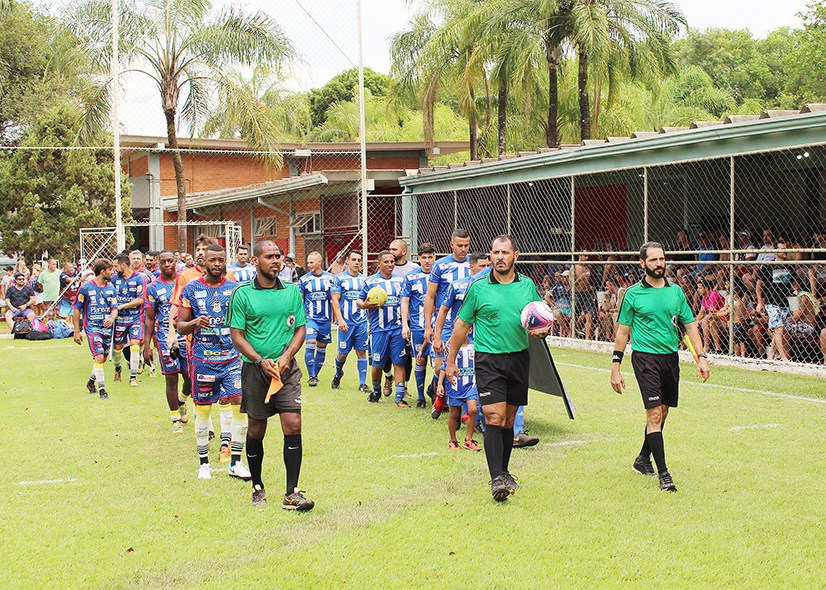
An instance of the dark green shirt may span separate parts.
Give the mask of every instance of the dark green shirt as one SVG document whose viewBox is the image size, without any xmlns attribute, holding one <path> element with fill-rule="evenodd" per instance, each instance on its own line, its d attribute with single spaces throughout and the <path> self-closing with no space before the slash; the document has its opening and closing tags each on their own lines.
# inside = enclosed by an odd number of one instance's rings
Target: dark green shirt
<svg viewBox="0 0 826 590">
<path fill-rule="evenodd" d="M 243 330 L 247 341 L 262 358 L 277 359 L 293 337 L 295 329 L 306 324 L 306 320 L 302 298 L 297 285 L 283 282 L 278 278 L 273 288 L 262 288 L 256 279 L 237 285 L 231 296 L 227 313 L 226 323 L 232 328 Z M 242 355 L 244 361 L 251 362 L 255 360 Z"/>
<path fill-rule="evenodd" d="M 661 288 L 654 288 L 644 279 L 626 290 L 618 312 L 617 323 L 631 327 L 632 341 L 632 350 L 656 354 L 670 354 L 678 351 L 680 338 L 677 323 L 687 324 L 693 322 L 694 318 L 683 291 L 678 285 L 666 281 L 666 285 Z"/>
<path fill-rule="evenodd" d="M 529 344 L 527 330 L 521 325 L 521 311 L 529 302 L 541 300 L 532 279 L 518 273 L 514 281 L 508 284 L 499 284 L 493 271 L 486 276 L 480 278 L 473 282 L 468 289 L 458 315 L 464 322 L 474 324 L 474 350 L 486 353 L 502 353 L 519 352 L 527 349 Z"/>
</svg>

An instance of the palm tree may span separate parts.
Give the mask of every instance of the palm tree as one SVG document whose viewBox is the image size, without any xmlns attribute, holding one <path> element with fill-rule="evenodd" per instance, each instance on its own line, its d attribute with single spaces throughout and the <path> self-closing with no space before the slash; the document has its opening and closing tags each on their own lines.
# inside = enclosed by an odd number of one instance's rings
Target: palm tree
<svg viewBox="0 0 826 590">
<path fill-rule="evenodd" d="M 263 63 L 277 69 L 294 57 L 292 44 L 275 21 L 263 11 L 248 15 L 236 8 L 225 8 L 213 18 L 211 0 L 133 0 L 122 5 L 119 23 L 121 61 L 132 71 L 147 75 L 154 81 L 160 93 L 175 173 L 178 199 L 178 220 L 186 220 L 186 192 L 183 166 L 177 143 L 178 117 L 190 123 L 190 131 L 193 135 L 198 121 L 208 113 L 210 91 L 217 89 L 219 96 L 233 101 L 250 142 L 260 151 L 268 153 L 272 164 L 280 162 L 274 126 L 251 97 L 237 94 L 230 74 L 232 65 L 249 66 Z M 108 0 L 87 0 L 71 11 L 69 24 L 102 72 L 106 71 L 111 50 L 111 7 Z M 87 102 L 86 123 L 99 124 L 103 121 L 107 94 L 115 90 L 104 83 L 97 94 Z M 179 225 L 178 248 L 186 250 L 186 228 Z M 181 108 L 181 92 L 187 93 Z"/>
</svg>

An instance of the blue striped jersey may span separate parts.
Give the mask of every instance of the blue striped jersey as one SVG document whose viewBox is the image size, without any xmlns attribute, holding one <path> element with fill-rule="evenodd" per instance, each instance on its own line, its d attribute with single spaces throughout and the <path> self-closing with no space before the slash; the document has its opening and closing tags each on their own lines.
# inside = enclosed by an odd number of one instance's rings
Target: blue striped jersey
<svg viewBox="0 0 826 590">
<path fill-rule="evenodd" d="M 242 267 L 236 263 L 228 267 L 228 268 L 232 273 L 236 281 L 240 283 L 248 281 L 254 278 L 257 274 L 257 270 L 255 266 L 249 263 L 246 264 Z"/>
<path fill-rule="evenodd" d="M 387 303 L 381 308 L 368 310 L 369 326 L 371 332 L 401 330 L 400 298 L 402 289 L 403 279 L 397 276 L 391 276 L 388 280 L 379 273 L 370 276 L 366 279 L 359 295 L 359 299 L 366 300 L 368 291 L 375 286 L 383 287 L 387 294 Z"/>
<path fill-rule="evenodd" d="M 459 372 L 457 378 L 457 384 L 454 386 L 446 377 L 444 383 L 445 390 L 448 395 L 453 395 L 456 397 L 462 396 L 476 387 L 475 372 L 475 364 L 474 360 L 475 352 L 472 344 L 466 344 L 461 347 L 457 354 L 456 361 Z M 446 366 L 447 358 L 445 357 L 441 367 L 443 371 L 446 370 Z"/>
<path fill-rule="evenodd" d="M 129 278 L 124 277 L 117 273 L 114 273 L 111 283 L 115 290 L 119 306 L 125 304 L 127 304 L 136 299 L 145 297 L 146 279 L 144 275 L 133 271 L 133 274 Z M 143 304 L 126 309 L 119 310 L 117 320 L 119 325 L 129 324 L 134 322 L 143 320 Z"/>
<path fill-rule="evenodd" d="M 112 336 L 112 327 L 104 327 L 103 321 L 110 316 L 112 310 L 117 308 L 118 304 L 114 288 L 111 283 L 107 282 L 101 288 L 93 280 L 85 283 L 81 286 L 73 307 L 83 312 L 84 332 L 103 336 Z"/>
<path fill-rule="evenodd" d="M 362 288 L 366 279 L 363 274 L 351 275 L 348 270 L 337 275 L 331 291 L 341 293 L 339 302 L 343 318 L 346 322 L 351 323 L 360 324 L 367 321 L 367 316 L 366 311 L 358 307 L 357 302 Z"/>
<path fill-rule="evenodd" d="M 189 283 L 183 287 L 180 297 L 182 309 L 191 309 L 191 319 L 202 316 L 208 316 L 210 320 L 210 328 L 195 327 L 190 343 L 189 357 L 209 363 L 225 363 L 237 359 L 239 355 L 232 342 L 229 327 L 225 322 L 227 310 L 232 292 L 238 283 L 224 278 L 219 286 L 208 286 L 202 277 Z"/>
<path fill-rule="evenodd" d="M 470 283 L 472 282 L 470 276 L 450 284 L 445 293 L 442 305 L 450 308 L 445 319 L 444 329 L 452 331 L 453 322 L 461 306 Z"/>
<path fill-rule="evenodd" d="M 176 282 L 167 283 L 161 279 L 158 279 L 147 286 L 144 307 L 155 309 L 155 335 L 164 340 L 169 330 L 169 319 L 172 296 Z"/>
<path fill-rule="evenodd" d="M 312 273 L 307 273 L 300 278 L 298 282 L 299 288 L 304 300 L 306 318 L 321 321 L 329 321 L 332 319 L 331 302 L 331 291 L 336 277 L 327 271 L 323 271 L 319 276 Z"/>
<path fill-rule="evenodd" d="M 425 273 L 419 268 L 408 272 L 404 278 L 403 286 L 401 296 L 410 298 L 409 305 L 409 318 L 411 330 L 424 331 L 424 304 L 427 288 L 429 273 Z"/>
<path fill-rule="evenodd" d="M 436 261 L 431 271 L 429 279 L 429 283 L 434 283 L 438 285 L 435 301 L 434 313 L 437 313 L 439 308 L 442 303 L 448 286 L 455 281 L 468 277 L 470 274 L 469 262 L 467 258 L 462 262 L 458 262 L 451 254 Z"/>
</svg>

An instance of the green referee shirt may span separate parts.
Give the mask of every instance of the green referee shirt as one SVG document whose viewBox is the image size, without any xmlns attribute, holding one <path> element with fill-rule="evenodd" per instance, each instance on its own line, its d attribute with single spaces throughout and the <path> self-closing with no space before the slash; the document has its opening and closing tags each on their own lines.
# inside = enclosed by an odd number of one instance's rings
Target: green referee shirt
<svg viewBox="0 0 826 590">
<path fill-rule="evenodd" d="M 541 300 L 534 283 L 530 278 L 517 273 L 514 281 L 508 284 L 499 284 L 493 271 L 487 275 L 476 280 L 469 287 L 457 316 L 464 322 L 474 324 L 474 350 L 486 353 L 507 353 L 525 351 L 529 347 L 528 333 L 521 323 L 521 311 L 529 302 Z"/>
<path fill-rule="evenodd" d="M 264 358 L 277 359 L 293 337 L 295 328 L 307 324 L 302 298 L 297 285 L 283 282 L 277 277 L 274 288 L 263 289 L 256 278 L 239 285 L 233 290 L 228 307 L 226 322 L 229 327 L 244 330 L 246 339 L 258 354 Z M 251 362 L 255 360 L 242 355 L 244 361 Z"/>
<path fill-rule="evenodd" d="M 632 341 L 632 350 L 656 354 L 669 354 L 677 352 L 680 339 L 677 323 L 687 324 L 693 322 L 694 318 L 683 291 L 678 285 L 666 281 L 666 285 L 661 288 L 654 288 L 644 279 L 626 290 L 618 312 L 617 323 L 631 327 Z"/>
</svg>

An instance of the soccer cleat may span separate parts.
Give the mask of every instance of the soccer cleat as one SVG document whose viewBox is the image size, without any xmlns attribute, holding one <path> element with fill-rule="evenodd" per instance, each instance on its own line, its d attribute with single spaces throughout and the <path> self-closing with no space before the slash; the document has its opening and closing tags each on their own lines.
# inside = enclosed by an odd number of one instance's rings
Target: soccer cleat
<svg viewBox="0 0 826 590">
<path fill-rule="evenodd" d="M 236 463 L 232 465 L 228 468 L 228 472 L 230 476 L 247 481 L 251 479 L 251 474 L 247 467 L 241 462 L 237 461 Z"/>
<path fill-rule="evenodd" d="M 394 383 L 392 378 L 386 378 L 383 385 L 382 392 L 384 396 L 390 396 L 393 390 Z"/>
<path fill-rule="evenodd" d="M 524 430 L 514 437 L 514 442 L 513 446 L 518 448 L 525 447 L 535 446 L 539 441 L 538 437 L 528 435 Z"/>
<path fill-rule="evenodd" d="M 365 384 L 367 383 L 362 383 L 359 387 L 359 391 L 365 393 L 369 394 L 368 395 L 372 393 L 372 390 Z"/>
<path fill-rule="evenodd" d="M 341 381 L 341 378 L 344 375 L 340 376 L 334 376 L 331 383 L 331 388 L 334 389 L 339 389 Z"/>
<path fill-rule="evenodd" d="M 303 491 L 296 488 L 293 493 L 285 496 L 282 505 L 282 509 L 302 511 L 310 511 L 314 506 L 314 502 L 308 499 L 303 496 Z"/>
<path fill-rule="evenodd" d="M 122 367 L 116 367 L 114 373 L 114 379 L 113 377 L 114 382 L 121 382 L 122 380 Z"/>
<path fill-rule="evenodd" d="M 155 378 L 156 376 L 156 372 L 154 367 L 153 365 L 150 369 L 150 373 L 149 374 L 150 378 Z"/>
<path fill-rule="evenodd" d="M 416 407 L 417 409 L 421 409 L 426 408 L 427 405 L 426 400 L 422 399 L 421 399 L 417 401 Z"/>
<path fill-rule="evenodd" d="M 105 400 L 110 398 L 105 390 L 106 389 L 101 388 L 99 391 L 99 393 L 100 399 L 104 399 Z"/>
<path fill-rule="evenodd" d="M 180 421 L 183 423 L 187 423 L 189 421 L 189 417 L 186 404 L 186 401 L 179 400 L 179 409 L 178 409 L 180 417 Z"/>
<path fill-rule="evenodd" d="M 481 424 L 477 424 L 474 429 L 474 432 L 478 434 L 484 434 L 484 430 Z"/>
<path fill-rule="evenodd" d="M 507 499 L 511 492 L 507 484 L 507 481 L 504 474 L 500 474 L 491 481 L 491 489 L 493 497 L 497 502 L 501 502 Z"/>
<path fill-rule="evenodd" d="M 672 479 L 671 475 L 666 471 L 659 473 L 660 490 L 663 491 L 673 492 L 677 492 L 677 488 Z"/>
<path fill-rule="evenodd" d="M 463 445 L 464 448 L 469 450 L 476 451 L 481 451 L 482 449 L 476 442 L 475 440 L 471 439 L 465 439 Z"/>
<path fill-rule="evenodd" d="M 460 445 L 458 441 L 456 440 L 450 440 L 449 443 L 448 449 L 451 450 L 460 450 Z"/>
<path fill-rule="evenodd" d="M 504 476 L 505 482 L 512 495 L 517 489 L 521 489 L 521 486 L 516 482 L 516 478 L 509 473 L 508 471 L 504 471 L 502 475 Z"/>
<path fill-rule="evenodd" d="M 405 387 L 403 397 L 411 397 L 410 395 L 407 387 Z"/>
<path fill-rule="evenodd" d="M 211 479 L 212 475 L 212 471 L 211 467 L 209 463 L 200 464 L 197 477 L 200 479 Z"/>
<path fill-rule="evenodd" d="M 137 371 L 138 374 L 143 374 L 144 370 L 144 363 L 142 362 L 140 362 Z"/>
<path fill-rule="evenodd" d="M 175 434 L 183 434 L 184 430 L 180 420 L 176 420 L 172 422 L 172 433 Z"/>
<path fill-rule="evenodd" d="M 137 387 L 138 385 L 136 378 L 132 377 L 134 378 L 130 378 L 129 385 L 132 387 Z"/>
<path fill-rule="evenodd" d="M 469 418 L 469 416 L 467 412 L 465 412 L 461 417 L 460 421 L 462 424 L 466 424 L 466 423 Z"/>
<path fill-rule="evenodd" d="M 310 377 L 308 381 L 308 386 L 311 387 L 316 387 L 319 383 L 318 379 L 315 377 Z"/>
<path fill-rule="evenodd" d="M 86 387 L 88 393 L 92 394 L 97 393 L 96 385 L 94 380 L 90 378 L 87 382 Z"/>
<path fill-rule="evenodd" d="M 368 397 L 368 403 L 376 403 L 380 402 L 381 396 L 379 393 L 371 391 Z"/>
<path fill-rule="evenodd" d="M 251 502 L 253 506 L 263 506 L 267 504 L 266 496 L 264 488 L 259 486 L 254 486 L 252 494 L 252 498 Z"/>
<path fill-rule="evenodd" d="M 210 429 L 208 438 L 209 438 L 210 441 L 214 439 L 215 437 L 215 431 L 212 429 Z"/>
<path fill-rule="evenodd" d="M 632 470 L 640 474 L 647 476 L 656 476 L 657 474 L 649 458 L 644 457 L 640 454 L 635 460 L 632 465 Z"/>
<path fill-rule="evenodd" d="M 444 408 L 446 402 L 446 398 L 444 397 L 437 397 L 434 401 L 433 407 L 431 412 L 431 416 L 434 420 L 439 418 Z"/>
<path fill-rule="evenodd" d="M 432 401 L 436 401 L 435 400 L 436 395 L 433 387 L 433 383 L 431 382 L 428 386 L 426 390 L 426 392 L 427 396 L 431 398 Z"/>
<path fill-rule="evenodd" d="M 221 463 L 226 463 L 230 462 L 231 457 L 231 453 L 229 445 L 222 445 L 219 451 L 219 459 Z"/>
<path fill-rule="evenodd" d="M 396 407 L 403 408 L 410 408 L 410 406 L 406 401 L 402 400 L 400 401 L 395 402 Z"/>
</svg>

